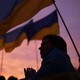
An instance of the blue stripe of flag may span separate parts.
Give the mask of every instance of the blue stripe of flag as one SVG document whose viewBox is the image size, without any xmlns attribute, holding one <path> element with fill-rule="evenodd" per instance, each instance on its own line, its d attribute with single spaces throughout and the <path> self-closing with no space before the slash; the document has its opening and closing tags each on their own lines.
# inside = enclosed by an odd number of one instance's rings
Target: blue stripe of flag
<svg viewBox="0 0 80 80">
<path fill-rule="evenodd" d="M 40 30 L 44 28 L 51 27 L 51 25 L 55 24 L 53 23 L 58 23 L 58 19 L 56 10 L 54 11 L 50 14 L 42 19 L 34 23 L 29 25 L 29 26 L 26 27 L 26 25 L 24 31 L 26 32 L 28 39 L 30 39 Z"/>
<path fill-rule="evenodd" d="M 4 22 L 2 21 L 4 20 L 10 15 L 12 11 L 16 6 L 17 5 L 23 0 L 0 0 L 0 22 Z"/>
<path fill-rule="evenodd" d="M 21 35 L 24 30 L 23 30 L 25 26 L 23 26 L 21 27 L 16 29 L 12 31 L 7 33 L 3 36 L 5 41 L 5 43 L 9 43 L 14 41 Z M 32 20 L 26 24 L 26 26 L 31 25 L 29 24 L 33 23 L 33 20 Z"/>
</svg>

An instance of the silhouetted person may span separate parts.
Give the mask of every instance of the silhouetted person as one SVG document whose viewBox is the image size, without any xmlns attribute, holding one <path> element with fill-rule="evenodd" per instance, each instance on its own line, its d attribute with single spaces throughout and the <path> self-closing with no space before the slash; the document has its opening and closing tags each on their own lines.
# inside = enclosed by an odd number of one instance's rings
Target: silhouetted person
<svg viewBox="0 0 80 80">
<path fill-rule="evenodd" d="M 10 80 L 18 80 L 18 78 L 13 76 L 11 76 L 7 79 Z"/>
<path fill-rule="evenodd" d="M 6 78 L 2 75 L 0 75 L 0 80 L 6 80 Z"/>
<path fill-rule="evenodd" d="M 80 80 L 80 63 L 79 61 L 79 66 L 77 70 L 78 76 L 79 76 L 79 80 Z"/>
<path fill-rule="evenodd" d="M 40 49 L 39 47 L 41 57 L 43 60 L 40 68 L 36 73 L 31 80 L 78 80 L 76 75 L 75 70 L 71 62 L 69 55 L 67 53 L 67 45 L 63 38 L 59 36 L 55 35 L 48 35 L 44 37 L 43 37 L 41 45 Z"/>
<path fill-rule="evenodd" d="M 80 63 L 79 61 L 79 66 L 78 71 L 80 75 Z"/>
</svg>

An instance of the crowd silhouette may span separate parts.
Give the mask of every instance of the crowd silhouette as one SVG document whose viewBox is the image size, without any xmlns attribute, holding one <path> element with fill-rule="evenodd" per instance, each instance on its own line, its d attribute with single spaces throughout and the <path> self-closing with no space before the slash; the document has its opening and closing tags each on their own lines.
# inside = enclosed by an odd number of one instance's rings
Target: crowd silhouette
<svg viewBox="0 0 80 80">
<path fill-rule="evenodd" d="M 76 70 L 73 66 L 70 59 L 69 55 L 67 53 L 67 45 L 65 41 L 61 36 L 53 35 L 46 35 L 48 36 L 44 36 L 42 39 L 42 42 L 40 48 L 39 47 L 41 57 L 42 59 L 42 61 L 40 69 L 36 72 L 36 70 L 32 68 L 29 68 L 25 69 L 24 67 L 24 72 L 25 78 L 21 79 L 19 79 L 16 77 L 12 76 L 8 77 L 8 78 L 7 80 L 80 80 L 80 66 L 79 64 L 79 68 Z M 6 78 L 2 75 L 0 76 L 0 80 L 6 80 Z"/>
<path fill-rule="evenodd" d="M 18 80 L 18 78 L 14 76 L 9 76 L 8 79 L 6 79 L 6 77 L 2 75 L 0 75 L 0 80 L 14 80 Z"/>
</svg>

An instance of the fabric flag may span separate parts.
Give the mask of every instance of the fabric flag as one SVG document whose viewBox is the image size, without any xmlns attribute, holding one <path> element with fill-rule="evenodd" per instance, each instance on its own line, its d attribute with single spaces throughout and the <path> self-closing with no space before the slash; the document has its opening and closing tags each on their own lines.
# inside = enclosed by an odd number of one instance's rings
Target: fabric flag
<svg viewBox="0 0 80 80">
<path fill-rule="evenodd" d="M 11 13 L 12 11 L 22 0 L 7 0 L 9 1 L 5 0 L 0 0 L 0 23 L 4 21 Z"/>
<path fill-rule="evenodd" d="M 10 52 L 11 51 L 16 47 L 20 45 L 22 41 L 26 38 L 29 40 L 33 39 L 34 40 L 38 40 L 42 39 L 42 37 L 48 34 L 58 34 L 59 32 L 59 28 L 57 22 L 58 22 L 57 18 L 57 14 L 55 10 L 54 12 L 53 12 L 49 15 L 42 19 L 34 23 L 32 23 L 28 25 L 26 25 L 22 27 L 12 31 L 4 35 L 5 43 L 5 48 L 6 52 Z M 26 36 L 27 34 L 27 38 Z"/>
<path fill-rule="evenodd" d="M 13 1 L 9 0 L 8 1 L 6 0 L 6 3 L 4 0 L 0 0 L 0 36 L 2 36 L 4 34 L 10 29 L 28 20 L 32 17 L 39 11 L 43 8 L 48 6 L 54 3 L 53 2 L 52 0 L 11 0 Z"/>
<path fill-rule="evenodd" d="M 2 50 L 4 46 L 4 39 L 2 35 L 0 38 L 0 50 Z"/>
<path fill-rule="evenodd" d="M 33 23 L 34 24 L 31 24 L 28 26 L 24 28 L 24 31 L 27 35 L 28 40 L 32 40 L 30 39 L 34 40 L 32 39 L 37 40 L 41 40 L 43 36 L 47 35 L 48 34 L 58 34 L 59 33 L 58 20 L 57 14 L 56 10 L 54 11 L 50 14 L 42 19 Z"/>
<path fill-rule="evenodd" d="M 28 40 L 28 41 L 33 40 L 41 40 L 43 36 L 47 35 L 48 34 L 57 34 L 55 35 L 59 34 L 59 30 L 58 21 L 57 13 L 55 9 L 54 10 L 52 5 L 42 10 L 38 13 L 29 21 L 23 25 L 19 27 L 17 27 L 14 29 L 13 29 L 5 34 L 5 35 L 0 38 L 1 39 L 0 42 L 4 42 L 3 43 L 3 46 L 2 43 L 0 43 L 1 44 L 0 49 L 5 48 L 6 53 L 7 52 L 10 52 L 16 47 L 20 45 L 25 38 L 29 39 Z M 42 13 L 46 12 L 45 13 L 45 14 Z"/>
<path fill-rule="evenodd" d="M 7 52 L 11 52 L 15 47 L 19 46 L 26 37 L 26 34 L 23 32 L 24 30 L 23 31 L 24 27 L 25 26 L 18 28 L 12 31 L 7 33 L 4 35 L 0 37 L 0 50 L 4 48 L 5 48 L 6 53 Z M 26 27 L 27 26 L 33 22 L 32 20 L 28 23 L 27 23 Z"/>
</svg>

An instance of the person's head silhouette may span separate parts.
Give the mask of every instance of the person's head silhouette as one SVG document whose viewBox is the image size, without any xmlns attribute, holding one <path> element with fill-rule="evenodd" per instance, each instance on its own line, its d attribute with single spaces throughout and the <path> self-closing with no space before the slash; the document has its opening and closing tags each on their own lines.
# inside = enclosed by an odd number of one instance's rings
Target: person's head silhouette
<svg viewBox="0 0 80 80">
<path fill-rule="evenodd" d="M 6 80 L 4 76 L 2 75 L 0 75 L 0 80 Z"/>
<path fill-rule="evenodd" d="M 18 80 L 18 78 L 13 76 L 11 76 L 7 79 L 10 80 Z"/>
<path fill-rule="evenodd" d="M 55 35 L 47 35 L 43 37 L 42 40 L 41 47 L 38 49 L 40 49 L 41 57 L 43 58 L 44 55 L 46 51 L 47 50 L 52 47 L 60 49 L 64 51 L 65 52 L 67 52 L 67 45 L 65 41 L 62 37 Z"/>
</svg>

